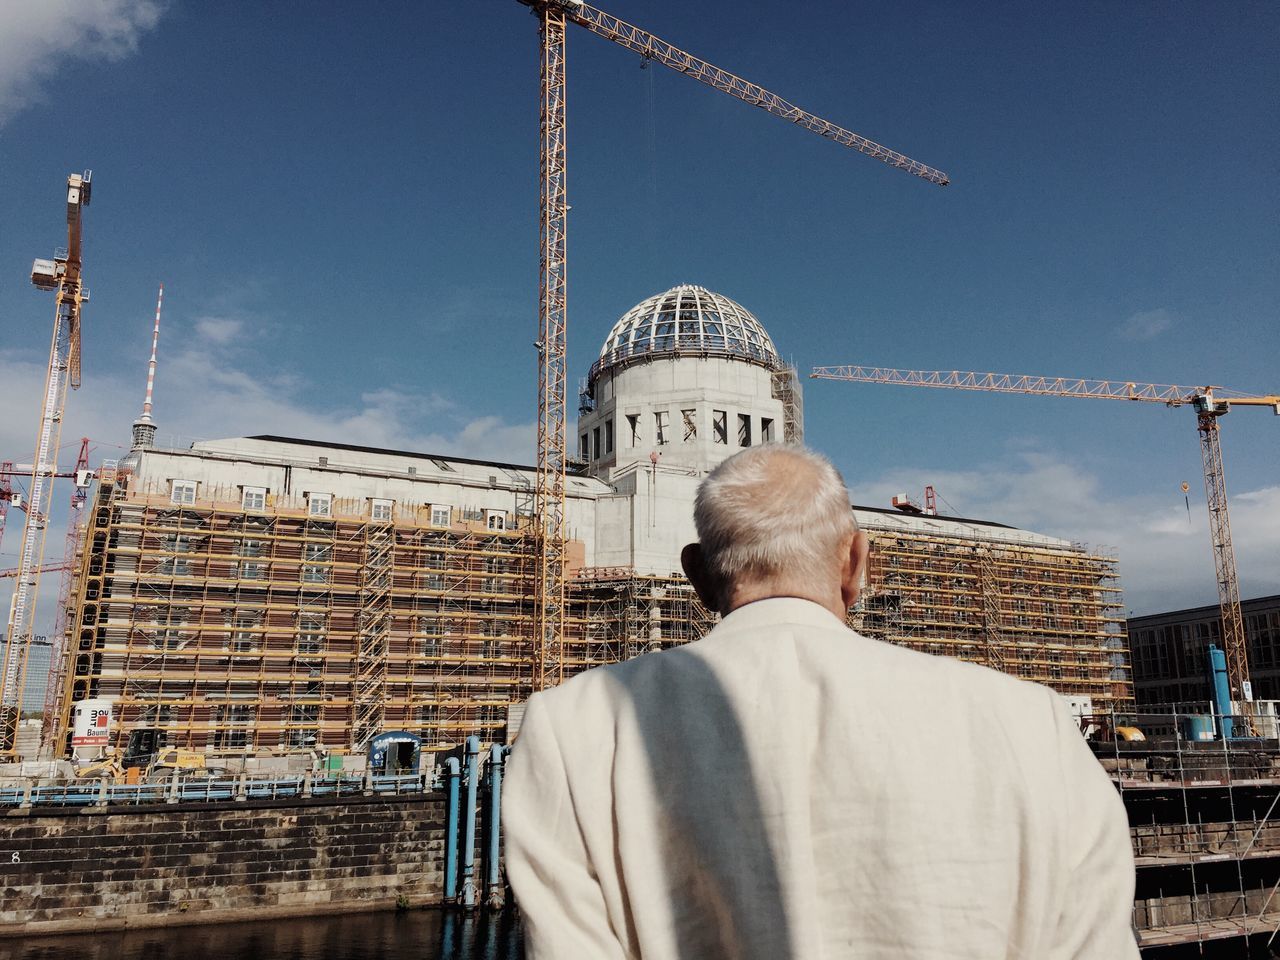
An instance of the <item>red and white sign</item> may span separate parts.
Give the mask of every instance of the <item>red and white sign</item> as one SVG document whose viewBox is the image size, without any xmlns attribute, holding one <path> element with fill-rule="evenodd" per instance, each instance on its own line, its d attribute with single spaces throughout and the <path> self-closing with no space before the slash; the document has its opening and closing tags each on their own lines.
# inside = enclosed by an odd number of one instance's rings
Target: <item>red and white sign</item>
<svg viewBox="0 0 1280 960">
<path fill-rule="evenodd" d="M 74 705 L 72 741 L 73 747 L 88 746 L 105 746 L 109 744 L 111 729 L 111 704 L 110 700 L 94 698 L 82 701 Z"/>
</svg>

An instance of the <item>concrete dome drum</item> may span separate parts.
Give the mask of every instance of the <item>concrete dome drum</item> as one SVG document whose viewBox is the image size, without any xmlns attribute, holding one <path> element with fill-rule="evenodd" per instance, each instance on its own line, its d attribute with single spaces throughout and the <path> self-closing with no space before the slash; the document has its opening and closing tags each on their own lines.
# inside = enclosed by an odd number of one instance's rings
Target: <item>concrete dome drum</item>
<svg viewBox="0 0 1280 960">
<path fill-rule="evenodd" d="M 607 336 L 599 358 L 591 372 L 591 380 L 606 370 L 667 356 L 698 356 L 741 359 L 774 370 L 783 364 L 771 339 L 757 318 L 734 300 L 696 285 L 683 284 L 640 302 L 620 318 Z"/>
</svg>

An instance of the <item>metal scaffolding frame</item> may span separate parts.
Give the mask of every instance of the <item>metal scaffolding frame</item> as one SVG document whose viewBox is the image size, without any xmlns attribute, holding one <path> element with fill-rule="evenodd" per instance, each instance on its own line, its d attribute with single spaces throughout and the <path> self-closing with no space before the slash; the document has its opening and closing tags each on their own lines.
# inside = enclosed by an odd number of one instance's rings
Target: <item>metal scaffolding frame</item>
<svg viewBox="0 0 1280 960">
<path fill-rule="evenodd" d="M 1044 683 L 1065 694 L 1091 697 L 1095 709 L 1122 708 L 1133 700 L 1116 558 L 1075 549 L 960 538 L 927 533 L 867 529 L 871 547 L 868 588 L 849 622 L 864 634 L 915 649 L 981 663 L 1022 678 Z"/>
<path fill-rule="evenodd" d="M 1144 954 L 1158 957 L 1166 949 L 1237 940 L 1235 956 L 1270 956 L 1256 941 L 1272 936 L 1280 925 L 1280 818 L 1280 754 L 1277 750 L 1275 715 L 1253 717 L 1266 738 L 1193 740 L 1188 723 L 1206 724 L 1210 737 L 1221 732 L 1221 722 L 1209 704 L 1182 704 L 1152 712 L 1112 714 L 1106 723 L 1113 732 L 1118 724 L 1136 726 L 1147 736 L 1142 742 L 1113 739 L 1095 744 L 1095 752 L 1115 784 L 1128 810 L 1138 880 L 1132 921 Z M 1243 724 L 1243 715 L 1231 718 L 1239 729 Z"/>
<path fill-rule="evenodd" d="M 457 509 L 446 526 L 433 525 L 430 506 L 397 503 L 389 517 L 373 520 L 368 500 L 336 499 L 318 516 L 304 497 L 274 496 L 250 510 L 237 487 L 203 487 L 198 502 L 174 504 L 168 489 L 144 488 L 127 474 L 105 470 L 91 512 L 77 578 L 57 741 L 66 750 L 71 704 L 90 696 L 114 697 L 117 737 L 139 724 L 161 726 L 170 743 L 221 754 L 356 750 L 379 730 L 402 729 L 421 734 L 428 749 L 448 749 L 474 733 L 487 742 L 504 740 L 508 712 L 534 692 L 545 653 L 536 622 L 538 517 L 518 512 L 500 529 L 490 529 L 480 509 Z M 872 530 L 871 588 L 849 622 L 868 635 L 936 654 L 992 663 L 1012 673 L 1091 697 L 1099 710 L 1131 701 L 1114 559 L 1076 550 Z M 641 575 L 628 568 L 583 568 L 568 580 L 560 676 L 698 639 L 716 622 L 682 577 Z M 981 584 L 992 585 L 993 613 L 983 616 Z"/>
</svg>

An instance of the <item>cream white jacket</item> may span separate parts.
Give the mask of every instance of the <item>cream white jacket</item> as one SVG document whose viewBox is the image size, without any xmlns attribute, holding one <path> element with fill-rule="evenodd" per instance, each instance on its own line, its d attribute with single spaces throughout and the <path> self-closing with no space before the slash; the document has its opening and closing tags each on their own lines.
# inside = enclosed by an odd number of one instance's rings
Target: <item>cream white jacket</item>
<svg viewBox="0 0 1280 960">
<path fill-rule="evenodd" d="M 1125 814 L 1115 790 L 1083 741 L 1063 702 L 1050 690 L 986 669 L 865 639 L 815 603 L 779 597 L 738 608 L 700 642 L 586 673 L 531 699 L 510 763 L 503 812 L 508 873 L 526 924 L 531 960 L 595 958 L 945 960 L 1133 960 L 1139 956 L 1130 927 L 1135 875 Z"/>
</svg>

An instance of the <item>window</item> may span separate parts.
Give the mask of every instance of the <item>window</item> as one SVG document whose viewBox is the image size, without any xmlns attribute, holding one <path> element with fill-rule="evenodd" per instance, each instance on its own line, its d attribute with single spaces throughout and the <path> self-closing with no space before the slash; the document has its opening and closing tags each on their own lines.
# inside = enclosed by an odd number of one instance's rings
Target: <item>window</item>
<svg viewBox="0 0 1280 960">
<path fill-rule="evenodd" d="M 630 446 L 637 446 L 640 440 L 639 427 L 640 416 L 637 414 L 630 414 L 626 416 L 630 431 Z"/>
<path fill-rule="evenodd" d="M 157 572 L 163 575 L 176 576 L 190 576 L 190 561 L 181 555 L 191 552 L 192 546 L 190 538 L 175 534 L 164 538 L 162 548 L 173 555 L 162 557 L 157 566 Z"/>
<path fill-rule="evenodd" d="M 454 468 L 448 463 L 442 460 L 434 458 L 430 458 L 430 462 L 439 469 L 445 472 L 455 472 Z"/>
<path fill-rule="evenodd" d="M 600 428 L 597 426 L 592 429 L 592 446 L 591 459 L 595 460 L 600 458 L 601 454 L 601 443 Z"/>
<path fill-rule="evenodd" d="M 154 649 L 165 651 L 176 651 L 185 646 L 188 638 L 179 630 L 172 628 L 159 628 L 152 632 L 150 638 L 150 646 Z"/>
<path fill-rule="evenodd" d="M 304 549 L 304 558 L 306 562 L 303 567 L 302 576 L 304 582 L 315 583 L 327 583 L 329 578 L 329 567 L 320 565 L 328 562 L 331 557 L 331 545 L 322 543 L 306 543 Z"/>
<path fill-rule="evenodd" d="M 612 419 L 607 419 L 604 424 L 605 436 L 605 455 L 613 453 L 614 443 L 614 423 Z"/>
<path fill-rule="evenodd" d="M 215 748 L 242 748 L 248 746 L 250 733 L 256 721 L 256 710 L 253 706 L 241 705 L 216 706 L 213 711 L 213 719 L 215 730 L 213 743 Z"/>
<path fill-rule="evenodd" d="M 296 651 L 301 654 L 317 654 L 323 652 L 325 640 L 325 615 L 321 613 L 301 613 L 298 618 L 298 629 Z"/>
<path fill-rule="evenodd" d="M 325 493 L 312 493 L 308 495 L 308 512 L 310 516 L 317 517 L 330 517 L 332 514 L 332 495 Z"/>
<path fill-rule="evenodd" d="M 249 487 L 247 486 L 242 488 L 242 505 L 245 510 L 262 510 L 265 508 L 266 488 L 258 487 Z"/>
<path fill-rule="evenodd" d="M 382 499 L 375 499 L 371 501 L 371 520 L 384 522 L 392 520 L 393 505 L 393 501 Z"/>
<path fill-rule="evenodd" d="M 258 635 L 255 629 L 261 624 L 256 615 L 248 614 L 242 614 L 235 617 L 232 638 L 232 648 L 234 652 L 241 653 L 253 652 L 258 649 Z"/>
<path fill-rule="evenodd" d="M 580 457 L 585 460 L 590 459 L 589 435 L 586 432 L 580 435 L 580 450 L 579 448 Z"/>
<path fill-rule="evenodd" d="M 763 445 L 774 441 L 774 421 L 770 418 L 761 418 L 761 425 L 760 440 Z"/>
<path fill-rule="evenodd" d="M 194 504 L 196 497 L 197 481 L 175 479 L 171 481 L 171 502 L 177 504 Z"/>
<path fill-rule="evenodd" d="M 422 641 L 421 654 L 427 657 L 436 657 L 440 655 L 442 649 L 441 642 L 441 623 L 438 617 L 422 617 L 418 619 L 417 629 Z"/>
<path fill-rule="evenodd" d="M 419 721 L 423 729 L 423 737 L 430 738 L 436 734 L 436 727 L 440 721 L 440 709 L 438 704 L 426 704 L 419 707 Z"/>
<path fill-rule="evenodd" d="M 713 442 L 717 444 L 727 445 L 728 440 L 727 425 L 727 412 L 720 410 L 713 410 L 713 417 L 712 421 L 713 431 Z"/>
<path fill-rule="evenodd" d="M 682 409 L 681 413 L 683 424 L 683 441 L 688 442 L 696 438 L 697 434 L 696 413 L 696 409 Z"/>
<path fill-rule="evenodd" d="M 439 527 L 446 527 L 450 526 L 451 520 L 451 510 L 449 506 L 434 505 L 431 509 L 431 525 Z"/>
<path fill-rule="evenodd" d="M 503 511 L 487 510 L 485 512 L 487 530 L 506 530 L 506 515 Z"/>
<path fill-rule="evenodd" d="M 241 579 L 266 579 L 266 565 L 255 560 L 249 559 L 240 562 L 237 566 L 236 573 Z M 241 558 L 257 558 L 262 556 L 262 541 L 254 539 L 243 539 L 237 545 L 237 553 Z"/>
<path fill-rule="evenodd" d="M 746 414 L 737 414 L 738 421 L 737 442 L 740 447 L 748 447 L 752 445 L 751 424 L 751 417 Z"/>
<path fill-rule="evenodd" d="M 291 708 L 288 722 L 290 727 L 287 733 L 287 745 L 296 748 L 310 748 L 316 744 L 318 737 L 318 727 L 320 707 L 314 704 L 293 704 Z"/>
<path fill-rule="evenodd" d="M 428 571 L 423 578 L 423 586 L 430 590 L 443 590 L 444 582 L 442 574 L 434 571 L 442 571 L 445 567 L 445 558 L 443 553 L 432 553 L 425 554 L 423 562 L 424 569 Z"/>
<path fill-rule="evenodd" d="M 668 425 L 668 412 L 664 411 L 658 411 L 654 413 L 655 425 L 655 441 L 657 445 L 665 445 L 668 441 L 667 433 Z"/>
</svg>

